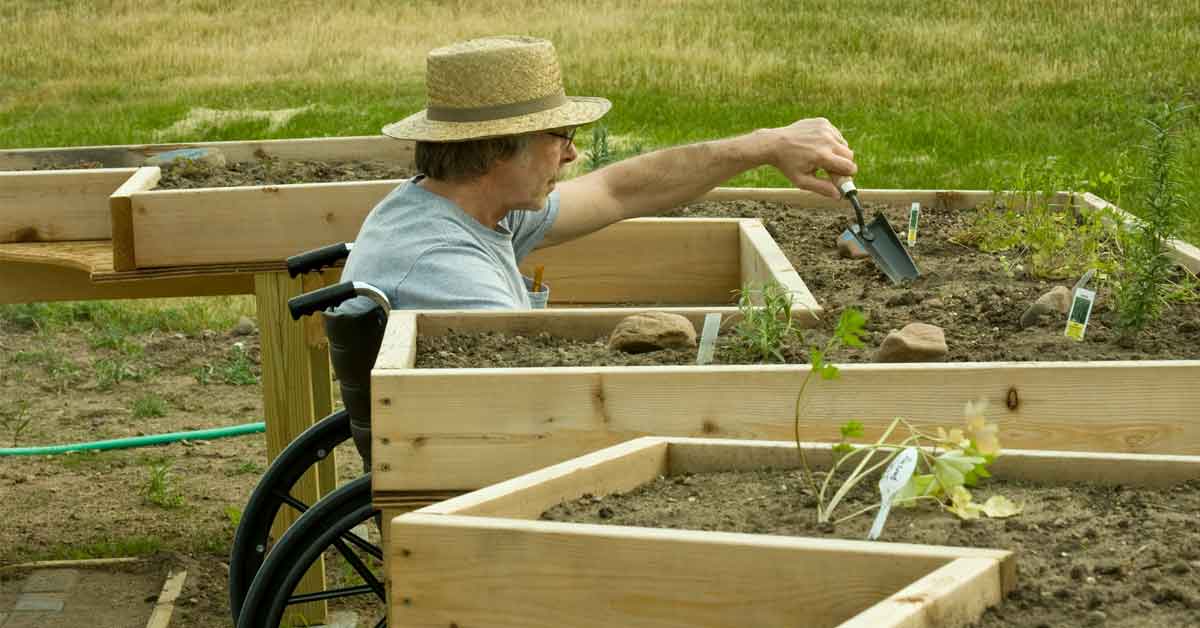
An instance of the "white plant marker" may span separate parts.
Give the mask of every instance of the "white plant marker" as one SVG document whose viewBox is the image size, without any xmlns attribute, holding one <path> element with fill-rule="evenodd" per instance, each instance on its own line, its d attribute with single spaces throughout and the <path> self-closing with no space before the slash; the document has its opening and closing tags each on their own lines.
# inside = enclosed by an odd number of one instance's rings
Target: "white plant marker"
<svg viewBox="0 0 1200 628">
<path fill-rule="evenodd" d="M 718 313 L 710 313 L 705 315 L 696 363 L 702 365 L 710 363 L 713 357 L 715 346 L 715 341 L 718 334 L 722 314 Z"/>
<path fill-rule="evenodd" d="M 868 540 L 876 540 L 880 535 L 890 512 L 893 498 L 908 482 L 915 471 L 918 453 L 915 447 L 908 447 L 895 457 L 883 473 L 879 483 L 881 503 L 875 519 L 867 537 Z"/>
<path fill-rule="evenodd" d="M 1084 288 L 1080 288 L 1075 291 L 1072 302 L 1065 331 L 1065 335 L 1077 341 L 1082 342 L 1095 298 L 1095 292 Z"/>
<path fill-rule="evenodd" d="M 917 234 L 920 210 L 920 204 L 917 202 L 913 202 L 910 209 L 907 236 L 907 243 L 909 247 L 915 246 L 917 238 Z"/>
</svg>

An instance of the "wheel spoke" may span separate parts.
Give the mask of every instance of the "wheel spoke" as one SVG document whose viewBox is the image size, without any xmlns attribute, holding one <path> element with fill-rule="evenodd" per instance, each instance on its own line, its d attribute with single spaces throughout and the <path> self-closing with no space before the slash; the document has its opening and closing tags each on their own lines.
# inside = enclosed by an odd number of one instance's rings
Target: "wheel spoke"
<svg viewBox="0 0 1200 628">
<path fill-rule="evenodd" d="M 309 507 L 308 505 L 296 499 L 289 494 L 273 489 L 272 494 L 296 510 L 300 513 L 303 513 L 307 511 Z"/>
<path fill-rule="evenodd" d="M 347 531 L 341 535 L 341 539 L 349 542 L 378 560 L 383 560 L 383 555 L 380 547 L 369 542 L 351 531 Z"/>
<path fill-rule="evenodd" d="M 386 595 L 383 585 L 379 581 L 374 574 L 352 550 L 340 539 L 336 539 L 333 543 L 343 557 L 375 592 L 381 600 L 386 600 Z"/>
<path fill-rule="evenodd" d="M 288 598 L 287 605 L 292 605 L 315 601 L 335 599 L 350 597 L 361 595 L 374 595 L 375 592 L 370 585 L 360 585 L 356 586 L 328 590 L 320 592 L 294 595 Z"/>
</svg>

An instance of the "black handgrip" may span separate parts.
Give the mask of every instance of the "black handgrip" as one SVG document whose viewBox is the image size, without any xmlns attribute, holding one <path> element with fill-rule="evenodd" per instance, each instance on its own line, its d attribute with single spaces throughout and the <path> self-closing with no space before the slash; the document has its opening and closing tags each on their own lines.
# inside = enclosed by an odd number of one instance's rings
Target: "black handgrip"
<svg viewBox="0 0 1200 628">
<path fill-rule="evenodd" d="M 288 307 L 293 319 L 298 320 L 302 317 L 333 307 L 357 295 L 353 282 L 344 282 L 303 294 L 288 300 Z"/>
<path fill-rule="evenodd" d="M 287 267 L 290 277 L 294 278 L 298 275 L 320 270 L 346 258 L 349 254 L 351 248 L 345 243 L 338 243 L 298 254 L 287 258 Z"/>
</svg>

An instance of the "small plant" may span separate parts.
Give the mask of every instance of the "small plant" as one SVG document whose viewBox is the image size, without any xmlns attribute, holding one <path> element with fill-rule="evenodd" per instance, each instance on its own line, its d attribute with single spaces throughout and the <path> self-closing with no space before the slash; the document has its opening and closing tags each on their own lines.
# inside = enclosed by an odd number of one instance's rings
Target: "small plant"
<svg viewBox="0 0 1200 628">
<path fill-rule="evenodd" d="M 171 463 L 164 460 L 150 464 L 150 474 L 144 491 L 147 502 L 166 509 L 175 509 L 184 505 L 184 498 L 173 486 L 173 476 L 170 471 Z"/>
<path fill-rule="evenodd" d="M 244 461 L 236 466 L 234 469 L 225 471 L 227 476 L 244 475 L 250 474 L 254 475 L 263 473 L 264 469 L 261 465 L 253 461 Z"/>
<path fill-rule="evenodd" d="M 226 506 L 224 511 L 233 528 L 237 528 L 240 523 L 243 514 L 241 509 L 233 506 Z"/>
<path fill-rule="evenodd" d="M 801 329 L 791 317 L 792 295 L 776 282 L 770 282 L 760 287 L 749 285 L 738 292 L 738 302 L 739 316 L 736 320 L 733 339 L 735 346 L 764 363 L 773 361 L 786 362 L 783 351 L 788 341 L 801 336 Z"/>
<path fill-rule="evenodd" d="M 29 401 L 22 399 L 17 401 L 14 407 L 0 412 L 0 424 L 11 436 L 11 446 L 16 447 L 19 445 L 20 437 L 29 426 L 33 420 L 33 416 L 29 413 Z"/>
<path fill-rule="evenodd" d="M 231 385 L 251 385 L 257 383 L 258 379 L 254 372 L 254 363 L 242 342 L 233 343 L 229 354 L 218 364 L 207 364 L 200 366 L 193 370 L 193 375 L 197 382 L 203 385 L 208 385 L 214 380 Z"/>
<path fill-rule="evenodd" d="M 1186 202 L 1179 192 L 1178 174 L 1175 162 L 1177 151 L 1177 118 L 1186 107 L 1164 105 L 1144 121 L 1152 130 L 1151 142 L 1145 147 L 1149 183 L 1142 220 L 1121 237 L 1124 263 L 1117 275 L 1114 291 L 1117 313 L 1117 328 L 1124 337 L 1129 338 L 1138 333 L 1159 316 L 1170 292 L 1174 264 L 1168 254 L 1167 242 L 1177 234 Z"/>
<path fill-rule="evenodd" d="M 126 381 L 143 381 L 148 374 L 148 370 L 139 368 L 130 361 L 126 356 L 118 354 L 116 356 L 97 359 L 93 363 L 93 369 L 96 375 L 98 390 L 108 390 L 117 384 Z"/>
<path fill-rule="evenodd" d="M 138 419 L 145 418 L 162 417 L 166 416 L 168 408 L 166 401 L 156 395 L 151 394 L 139 398 L 134 401 L 131 411 L 133 418 Z"/>
<path fill-rule="evenodd" d="M 838 518 L 834 516 L 842 500 L 862 481 L 882 471 L 899 454 L 910 447 L 916 452 L 918 469 L 892 499 L 891 505 L 911 504 L 921 500 L 932 500 L 961 518 L 975 518 L 983 514 L 999 518 L 1016 514 L 1021 509 L 1002 496 L 995 496 L 982 504 L 974 504 L 969 490 L 979 479 L 990 477 L 988 469 L 1000 451 L 996 426 L 985 421 L 983 404 L 968 403 L 965 410 L 966 426 L 948 431 L 939 427 L 935 433 L 924 431 L 902 417 L 896 417 L 874 444 L 853 446 L 849 439 L 863 436 L 865 432 L 862 422 L 849 421 L 840 428 L 841 440 L 832 446 L 832 464 L 819 483 L 803 449 L 800 432 L 805 394 L 815 372 L 828 381 L 840 376 L 837 367 L 827 361 L 827 356 L 839 346 L 862 347 L 866 318 L 857 310 L 847 309 L 842 314 L 832 336 L 822 349 L 811 350 L 811 367 L 801 384 L 795 407 L 794 435 L 805 481 L 816 500 L 818 524 L 835 524 L 880 508 L 880 502 Z M 897 443 L 887 442 L 900 425 L 908 430 L 909 436 Z M 838 472 L 856 459 L 857 463 L 847 476 Z M 840 477 L 840 484 L 833 488 L 835 480 Z M 882 452 L 882 459 L 875 459 Z"/>
</svg>

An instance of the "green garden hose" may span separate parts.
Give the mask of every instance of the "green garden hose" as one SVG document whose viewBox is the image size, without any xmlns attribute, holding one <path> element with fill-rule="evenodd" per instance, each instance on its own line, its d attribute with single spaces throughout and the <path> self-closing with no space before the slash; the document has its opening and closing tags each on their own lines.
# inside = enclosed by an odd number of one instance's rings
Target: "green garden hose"
<svg viewBox="0 0 1200 628">
<path fill-rule="evenodd" d="M 207 440 L 263 432 L 265 431 L 265 422 L 259 422 L 227 427 L 124 438 L 72 444 L 32 447 L 0 448 L 0 456 L 33 455 L 49 455 L 92 450 L 107 450 L 125 448 L 131 448 L 171 443 L 183 440 Z"/>
</svg>

